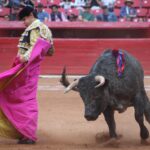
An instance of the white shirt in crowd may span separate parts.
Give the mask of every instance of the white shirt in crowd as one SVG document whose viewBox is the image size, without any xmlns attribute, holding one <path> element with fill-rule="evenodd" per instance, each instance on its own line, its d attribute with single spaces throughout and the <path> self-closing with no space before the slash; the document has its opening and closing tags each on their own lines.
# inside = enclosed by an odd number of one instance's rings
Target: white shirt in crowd
<svg viewBox="0 0 150 150">
<path fill-rule="evenodd" d="M 102 0 L 103 4 L 103 5 L 107 6 L 112 5 L 114 4 L 116 0 Z"/>
<path fill-rule="evenodd" d="M 85 0 L 75 0 L 74 4 L 76 7 L 85 6 L 86 3 Z"/>
<path fill-rule="evenodd" d="M 66 10 L 69 9 L 74 6 L 74 3 L 72 2 L 61 2 L 60 5 L 62 7 Z"/>
</svg>

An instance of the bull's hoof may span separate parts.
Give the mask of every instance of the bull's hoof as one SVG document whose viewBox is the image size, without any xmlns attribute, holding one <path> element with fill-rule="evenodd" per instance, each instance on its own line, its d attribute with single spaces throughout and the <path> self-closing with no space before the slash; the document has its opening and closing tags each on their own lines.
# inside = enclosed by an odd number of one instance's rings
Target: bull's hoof
<svg viewBox="0 0 150 150">
<path fill-rule="evenodd" d="M 141 139 L 141 144 L 146 146 L 150 146 L 150 142 L 146 141 L 148 140 Z"/>
<path fill-rule="evenodd" d="M 113 147 L 118 148 L 120 144 L 120 140 L 119 140 L 116 138 L 111 138 L 111 139 L 101 145 L 103 147 L 111 147 L 112 148 Z"/>
<path fill-rule="evenodd" d="M 30 139 L 20 139 L 18 142 L 18 144 L 35 144 L 35 141 L 34 141 Z"/>
<path fill-rule="evenodd" d="M 97 133 L 95 138 L 97 143 L 103 143 L 111 139 L 110 138 L 110 137 L 108 133 Z"/>
<path fill-rule="evenodd" d="M 109 134 L 110 133 L 97 133 L 95 138 L 97 143 L 104 143 L 111 140 L 112 139 Z M 117 140 L 118 140 L 122 138 L 122 135 L 120 134 L 116 137 L 118 138 L 113 138 Z"/>
</svg>

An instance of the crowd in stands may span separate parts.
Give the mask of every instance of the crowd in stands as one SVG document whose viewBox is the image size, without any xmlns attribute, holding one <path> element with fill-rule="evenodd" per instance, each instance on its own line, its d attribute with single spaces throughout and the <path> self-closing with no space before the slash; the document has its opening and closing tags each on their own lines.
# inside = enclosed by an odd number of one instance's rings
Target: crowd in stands
<svg viewBox="0 0 150 150">
<path fill-rule="evenodd" d="M 13 21 L 13 20 L 17 20 L 17 15 L 20 9 L 26 5 L 30 5 L 36 9 L 38 18 L 43 22 L 52 21 L 58 21 L 56 22 L 65 21 L 65 22 L 72 21 L 82 21 L 86 22 L 91 21 L 115 22 L 119 21 L 124 22 L 122 21 L 144 22 L 150 22 L 150 0 L 0 0 L 0 18 Z"/>
</svg>

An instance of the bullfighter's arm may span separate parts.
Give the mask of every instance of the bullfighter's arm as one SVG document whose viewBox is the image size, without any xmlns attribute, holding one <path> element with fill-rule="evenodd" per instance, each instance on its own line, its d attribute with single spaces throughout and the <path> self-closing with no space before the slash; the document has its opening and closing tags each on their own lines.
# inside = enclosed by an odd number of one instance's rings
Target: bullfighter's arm
<svg viewBox="0 0 150 150">
<path fill-rule="evenodd" d="M 49 43 L 50 41 L 51 46 L 49 50 L 48 51 L 47 55 L 52 56 L 55 50 L 54 48 L 53 41 L 52 33 L 50 29 L 46 26 L 45 27 L 44 25 L 40 27 L 40 37 L 47 40 Z"/>
</svg>

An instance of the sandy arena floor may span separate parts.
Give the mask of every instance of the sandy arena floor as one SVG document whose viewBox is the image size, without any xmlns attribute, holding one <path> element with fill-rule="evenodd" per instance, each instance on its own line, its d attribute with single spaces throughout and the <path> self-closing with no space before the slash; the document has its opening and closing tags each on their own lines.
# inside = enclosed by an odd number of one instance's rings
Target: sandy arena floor
<svg viewBox="0 0 150 150">
<path fill-rule="evenodd" d="M 122 134 L 123 136 L 119 141 L 119 145 L 110 147 L 105 147 L 102 142 L 97 144 L 95 137 L 97 133 L 105 133 L 108 131 L 107 126 L 102 115 L 96 121 L 92 122 L 87 122 L 84 118 L 84 107 L 81 99 L 77 92 L 71 92 L 67 94 L 63 94 L 63 88 L 58 81 L 58 79 L 46 79 L 40 78 L 39 85 L 38 97 L 39 103 L 39 117 L 38 140 L 36 145 L 17 145 L 15 140 L 0 139 L 0 150 L 87 150 L 85 149 L 92 150 L 116 149 L 121 150 L 149 150 L 150 146 L 144 146 L 140 144 L 139 128 L 134 118 L 134 113 L 133 108 L 129 108 L 125 113 L 121 114 L 116 113 L 115 115 L 118 133 Z M 150 78 L 145 80 L 145 84 L 147 92 L 150 98 Z M 150 131 L 150 125 L 146 121 L 146 125 Z"/>
</svg>

